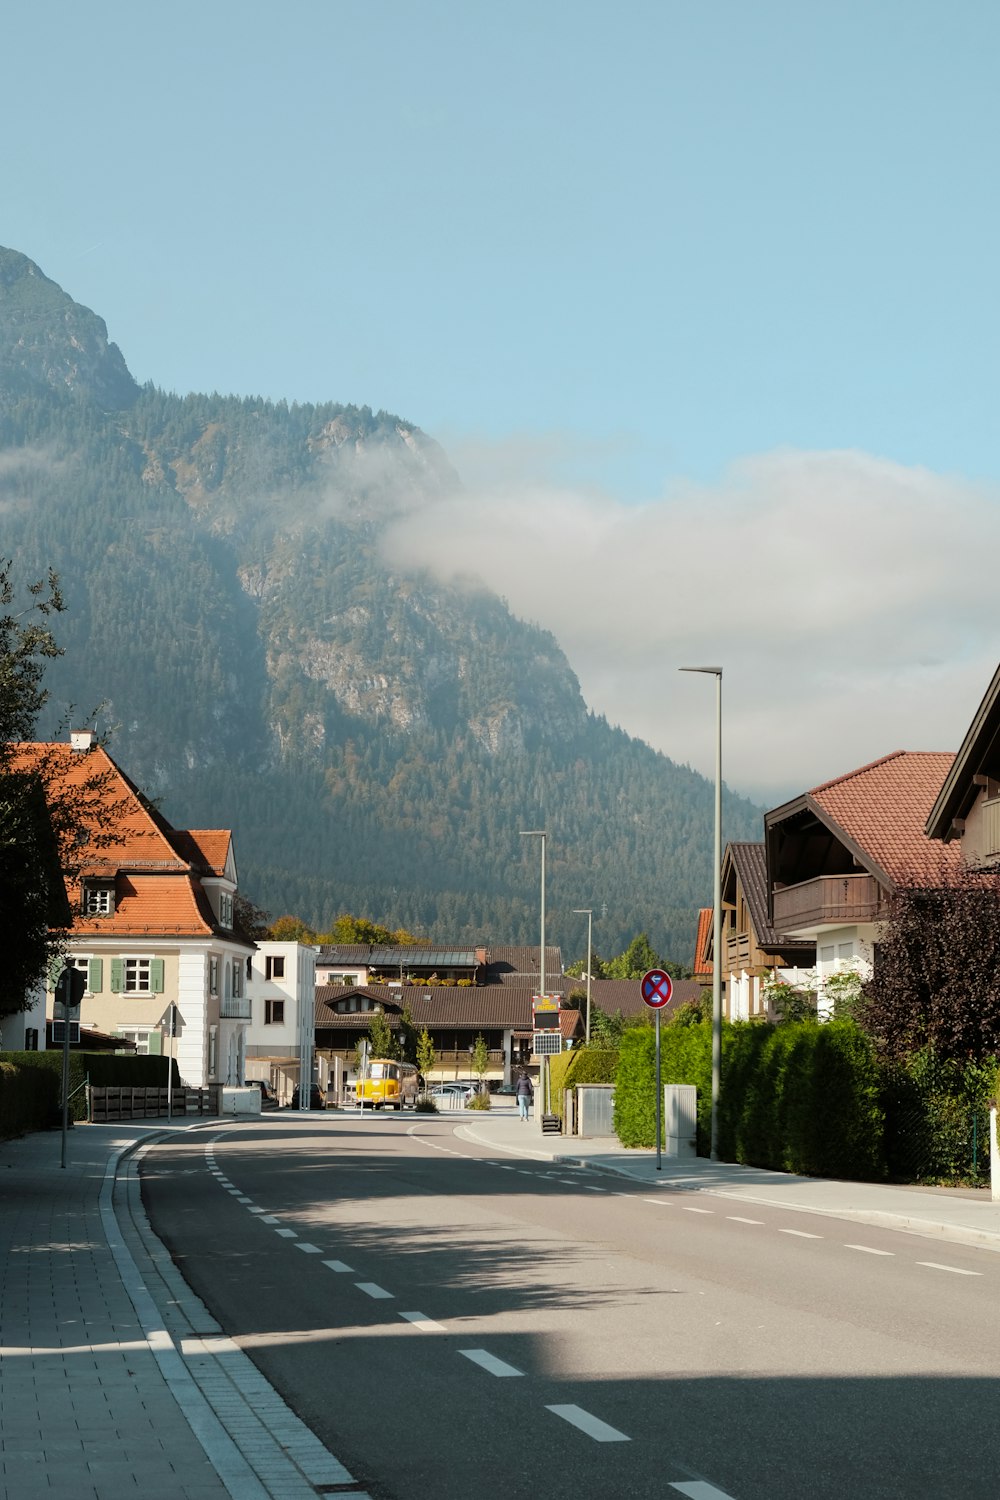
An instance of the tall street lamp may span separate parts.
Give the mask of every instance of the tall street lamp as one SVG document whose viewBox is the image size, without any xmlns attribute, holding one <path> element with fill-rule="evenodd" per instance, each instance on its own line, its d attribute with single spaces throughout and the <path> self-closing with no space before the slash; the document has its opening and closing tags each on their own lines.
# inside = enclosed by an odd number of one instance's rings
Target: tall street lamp
<svg viewBox="0 0 1000 1500">
<path fill-rule="evenodd" d="M 541 857 L 540 937 L 540 994 L 544 996 L 546 992 L 546 950 L 545 865 L 547 832 L 542 830 L 528 830 L 519 832 L 521 837 L 536 837 L 540 839 Z M 539 1073 L 539 1091 L 540 1099 L 536 1100 L 535 1115 L 540 1127 L 543 1115 L 546 1107 L 545 1092 L 547 1058 L 542 1056 Z"/>
<path fill-rule="evenodd" d="M 586 983 L 586 1007 L 585 1030 L 585 1041 L 589 1046 L 591 1021 L 591 969 L 592 961 L 591 957 L 592 943 L 592 909 L 574 909 L 573 914 L 588 914 L 588 937 Z"/>
<path fill-rule="evenodd" d="M 718 1110 L 721 1075 L 721 1032 L 722 1014 L 721 981 L 722 956 L 721 947 L 721 798 L 722 776 L 722 681 L 723 669 L 719 667 L 685 667 L 678 670 L 715 676 L 716 682 L 716 752 L 715 775 L 713 956 L 712 1084 L 711 1125 L 711 1160 L 718 1160 Z"/>
</svg>

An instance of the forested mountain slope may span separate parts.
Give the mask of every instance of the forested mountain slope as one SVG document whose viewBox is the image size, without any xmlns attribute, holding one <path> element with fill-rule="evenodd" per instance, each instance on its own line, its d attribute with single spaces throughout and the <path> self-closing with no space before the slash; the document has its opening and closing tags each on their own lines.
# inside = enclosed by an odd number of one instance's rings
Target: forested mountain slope
<svg viewBox="0 0 1000 1500">
<path fill-rule="evenodd" d="M 614 953 L 640 928 L 661 952 L 690 961 L 696 908 L 711 899 L 711 785 L 588 712 L 572 670 L 551 634 L 513 618 L 496 593 L 391 571 L 379 553 L 380 532 L 398 507 L 461 485 L 440 448 L 410 423 L 366 408 L 298 405 L 137 388 L 100 318 L 75 303 L 21 254 L 0 248 L 0 553 L 13 556 L 25 582 L 52 565 L 61 575 L 69 608 L 58 624 L 66 656 L 50 670 L 52 721 L 72 703 L 76 722 L 103 701 L 98 727 L 117 726 L 110 748 L 121 764 L 179 826 L 232 826 L 244 890 L 275 915 L 291 910 L 319 927 L 349 909 L 441 942 L 537 940 L 538 850 L 518 830 L 547 828 L 550 937 L 570 954 L 582 952 L 576 906 L 595 908 L 594 947 Z M 760 814 L 745 800 L 726 797 L 726 837 L 757 837 Z"/>
</svg>

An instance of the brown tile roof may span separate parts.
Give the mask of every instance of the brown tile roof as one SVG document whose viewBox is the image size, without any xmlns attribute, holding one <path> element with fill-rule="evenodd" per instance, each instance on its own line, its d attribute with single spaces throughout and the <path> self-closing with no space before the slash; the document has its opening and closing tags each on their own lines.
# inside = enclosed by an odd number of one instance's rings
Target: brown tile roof
<svg viewBox="0 0 1000 1500">
<path fill-rule="evenodd" d="M 960 856 L 958 846 L 943 846 L 928 839 L 924 830 L 931 809 L 955 758 L 951 753 L 898 751 L 814 789 L 806 796 L 864 857 L 874 875 L 883 877 L 890 889 L 911 884 L 933 884 L 958 867 Z"/>
<path fill-rule="evenodd" d="M 316 992 L 316 1028 L 351 1029 L 365 1026 L 371 1013 L 360 1011 L 340 1013 L 333 1008 L 337 1000 L 353 995 L 366 996 L 381 1005 L 391 1026 L 397 1024 L 403 1005 L 409 1003 L 415 1026 L 474 1031 L 478 1028 L 532 1028 L 531 987 L 518 989 L 505 985 L 470 987 L 437 986 L 427 989 L 418 986 L 402 991 L 379 985 L 358 986 L 320 986 Z"/>
<path fill-rule="evenodd" d="M 591 987 L 591 1003 L 611 1018 L 619 1012 L 626 1019 L 642 1015 L 652 1018 L 654 1013 L 642 1000 L 640 980 L 594 980 Z M 704 985 L 696 980 L 674 980 L 670 1002 L 661 1012 L 661 1018 L 666 1019 L 681 1005 L 692 999 L 700 999 Z"/>
<path fill-rule="evenodd" d="M 504 974 L 539 975 L 539 945 L 529 946 L 501 946 L 488 949 L 486 964 L 491 979 L 501 979 Z M 554 981 L 562 972 L 562 959 L 561 948 L 546 945 L 546 985 L 551 977 Z"/>
<path fill-rule="evenodd" d="M 711 979 L 713 972 L 712 962 L 707 956 L 713 935 L 714 907 L 699 909 L 694 958 L 692 971 L 695 978 L 705 977 Z"/>
<path fill-rule="evenodd" d="M 790 949 L 801 948 L 805 954 L 814 952 L 815 943 L 782 938 L 770 924 L 768 912 L 768 891 L 766 857 L 766 845 L 762 842 L 739 842 L 730 844 L 727 851 L 744 896 L 758 946 L 764 949 L 775 948 Z"/>
</svg>

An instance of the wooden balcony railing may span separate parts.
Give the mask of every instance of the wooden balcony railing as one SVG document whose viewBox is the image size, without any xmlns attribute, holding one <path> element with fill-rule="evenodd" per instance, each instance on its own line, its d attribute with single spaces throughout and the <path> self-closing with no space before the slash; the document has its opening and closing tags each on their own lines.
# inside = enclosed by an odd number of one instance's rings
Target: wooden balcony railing
<svg viewBox="0 0 1000 1500">
<path fill-rule="evenodd" d="M 784 933 L 821 926 L 845 925 L 876 920 L 885 914 L 888 899 L 877 881 L 871 875 L 850 875 L 846 876 L 823 876 L 774 891 L 774 926 L 777 932 Z"/>
</svg>

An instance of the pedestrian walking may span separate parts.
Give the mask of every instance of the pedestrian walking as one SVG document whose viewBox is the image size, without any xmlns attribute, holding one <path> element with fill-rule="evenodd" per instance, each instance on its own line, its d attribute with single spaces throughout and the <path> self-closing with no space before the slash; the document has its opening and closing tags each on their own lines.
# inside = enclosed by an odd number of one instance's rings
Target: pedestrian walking
<svg viewBox="0 0 1000 1500">
<path fill-rule="evenodd" d="M 526 1071 L 522 1070 L 518 1077 L 515 1090 L 519 1113 L 521 1120 L 527 1122 L 529 1117 L 529 1107 L 533 1098 L 533 1090 L 531 1081 Z"/>
</svg>

